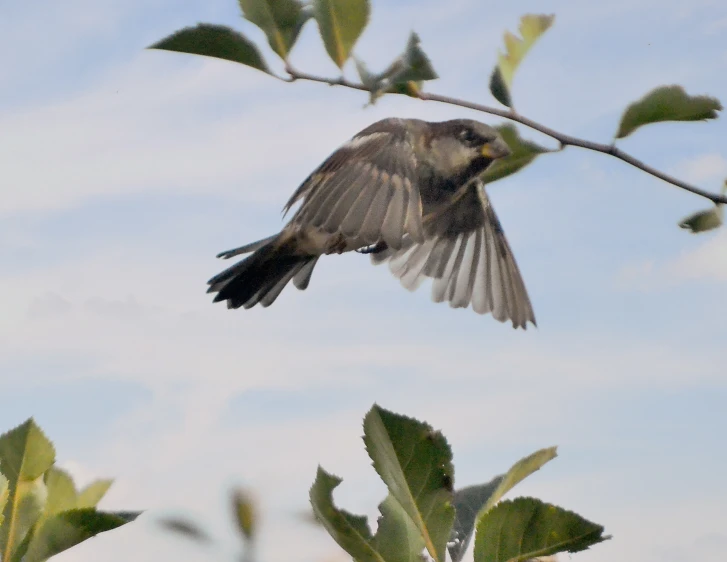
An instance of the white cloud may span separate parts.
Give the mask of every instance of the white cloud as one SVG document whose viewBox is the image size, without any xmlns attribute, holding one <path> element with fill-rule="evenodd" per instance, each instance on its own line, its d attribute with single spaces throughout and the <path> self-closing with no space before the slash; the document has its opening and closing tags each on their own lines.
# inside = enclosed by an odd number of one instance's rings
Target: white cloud
<svg viewBox="0 0 727 562">
<path fill-rule="evenodd" d="M 332 310 L 329 292 L 343 286 L 347 293 L 367 299 L 380 298 L 381 290 L 397 301 L 415 296 L 406 294 L 384 268 L 373 268 L 362 259 L 329 258 L 316 273 L 312 286 L 304 293 L 289 287 L 272 308 L 229 312 L 222 304 L 212 305 L 203 281 L 221 265 L 217 262 L 191 257 L 181 263 L 176 256 L 160 256 L 155 246 L 130 252 L 108 246 L 98 253 L 73 261 L 0 279 L 0 305 L 5 312 L 0 323 L 2 347 L 25 353 L 62 353 L 70 349 L 99 359 L 98 368 L 109 376 L 124 376 L 160 389 L 172 380 L 199 381 L 200 371 L 205 371 L 222 386 L 208 385 L 207 391 L 223 396 L 262 384 L 289 386 L 302 379 L 299 365 L 317 365 L 305 368 L 305 384 L 337 378 L 336 371 L 349 363 L 352 356 L 359 357 L 359 367 L 409 367 L 435 379 L 439 373 L 451 371 L 450 381 L 479 378 L 481 371 L 471 368 L 480 361 L 479 336 L 465 335 L 440 347 L 437 333 L 416 337 L 418 323 L 429 314 L 457 313 L 430 303 L 424 289 L 416 295 L 422 306 L 421 316 L 398 319 L 396 341 L 389 340 L 389 331 L 379 328 L 381 310 L 349 300 L 345 310 Z M 496 347 L 488 351 L 488 369 L 534 380 L 557 376 L 559 381 L 577 380 L 586 369 L 592 384 L 616 384 L 625 380 L 646 382 L 654 370 L 628 367 L 664 362 L 659 375 L 661 382 L 690 380 L 678 355 L 657 347 L 627 345 L 617 357 L 610 356 L 614 340 L 597 344 L 581 341 L 578 354 L 570 351 L 574 334 L 502 331 L 504 327 L 488 317 L 476 318 L 500 339 Z M 326 342 L 330 325 L 348 326 L 346 336 Z M 722 247 L 716 242 L 707 249 L 719 253 Z M 427 355 L 418 352 L 422 345 L 427 345 Z M 304 338 L 296 336 L 304 324 Z"/>
<path fill-rule="evenodd" d="M 222 116 L 213 113 L 215 101 L 230 103 L 231 95 L 243 98 L 264 80 L 271 82 L 271 78 L 247 76 L 244 86 L 237 78 L 239 74 L 227 64 L 214 62 L 175 72 L 146 52 L 128 71 L 118 73 L 97 89 L 75 99 L 0 116 L 0 125 L 8 132 L 0 142 L 6 179 L 2 192 L 4 212 L 72 206 L 90 197 L 169 189 L 212 193 L 229 192 L 247 182 L 259 185 L 262 175 L 272 172 L 274 180 L 286 171 L 271 163 L 283 156 L 290 168 L 325 146 L 315 118 L 324 111 L 325 103 L 317 101 L 301 102 L 291 105 L 261 101 L 235 104 L 237 109 Z M 340 107 L 336 120 L 342 141 L 348 134 L 343 112 Z M 266 200 L 271 196 L 265 190 L 248 188 L 244 191 L 253 199 Z M 188 103 L 192 100 L 198 104 L 198 111 L 191 114 Z M 335 132 L 328 127 L 327 138 L 336 138 Z"/>
</svg>

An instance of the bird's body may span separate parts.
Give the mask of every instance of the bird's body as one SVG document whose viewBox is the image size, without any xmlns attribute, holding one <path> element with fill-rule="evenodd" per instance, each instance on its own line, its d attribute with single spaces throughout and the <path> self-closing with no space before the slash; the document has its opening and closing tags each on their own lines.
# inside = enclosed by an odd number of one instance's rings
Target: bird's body
<svg viewBox="0 0 727 562">
<path fill-rule="evenodd" d="M 446 300 L 454 307 L 466 307 L 471 303 L 477 313 L 491 312 L 500 321 L 510 319 L 515 327 L 525 327 L 528 321 L 535 323 L 530 302 L 512 253 L 479 177 L 493 160 L 506 156 L 511 152 L 495 129 L 476 121 L 458 120 L 433 123 L 419 120 L 391 118 L 376 122 L 353 137 L 330 156 L 299 187 L 285 206 L 286 212 L 299 201 L 301 205 L 279 234 L 219 255 L 226 258 L 253 252 L 249 257 L 209 280 L 209 292 L 217 292 L 216 301 L 226 300 L 229 308 L 270 306 L 291 279 L 297 288 L 306 289 L 319 256 L 354 251 L 370 252 L 374 264 L 388 261 L 393 272 L 410 291 L 427 278 L 433 278 L 433 299 L 438 302 Z"/>
</svg>

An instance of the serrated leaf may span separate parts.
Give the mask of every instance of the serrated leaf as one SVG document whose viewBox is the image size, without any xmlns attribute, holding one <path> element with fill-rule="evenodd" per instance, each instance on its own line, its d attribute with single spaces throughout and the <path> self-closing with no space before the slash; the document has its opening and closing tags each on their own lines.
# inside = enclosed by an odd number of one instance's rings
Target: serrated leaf
<svg viewBox="0 0 727 562">
<path fill-rule="evenodd" d="M 206 56 L 238 63 L 254 68 L 269 74 L 271 73 L 256 45 L 240 33 L 228 27 L 209 24 L 200 24 L 195 27 L 187 27 L 150 46 L 149 49 L 155 49 Z"/>
<path fill-rule="evenodd" d="M 481 177 L 485 183 L 491 183 L 515 173 L 535 160 L 535 158 L 541 154 L 554 151 L 527 140 L 521 138 L 516 127 L 510 124 L 506 124 L 495 127 L 511 149 L 511 155 L 494 161 L 485 171 Z"/>
<path fill-rule="evenodd" d="M 387 562 L 421 562 L 425 544 L 421 534 L 419 530 L 398 501 L 393 496 L 389 495 L 379 506 L 380 516 L 378 522 L 378 528 L 372 544 Z"/>
<path fill-rule="evenodd" d="M 434 430 L 429 425 L 407 417 L 395 414 L 375 405 L 364 418 L 364 442 L 375 469 L 387 486 L 391 495 L 396 499 L 418 529 L 429 553 L 436 562 L 444 562 L 447 543 L 455 516 L 452 505 L 454 474 L 450 447 L 440 432 Z"/>
<path fill-rule="evenodd" d="M 239 0 L 240 7 L 246 19 L 256 25 L 264 32 L 273 51 L 285 61 L 294 45 L 305 22 L 312 17 L 312 11 L 303 8 L 302 3 L 297 0 Z"/>
<path fill-rule="evenodd" d="M 196 523 L 186 518 L 178 517 L 167 517 L 160 519 L 159 523 L 164 529 L 181 535 L 186 538 L 199 543 L 205 544 L 211 542 L 209 534 L 200 526 Z"/>
<path fill-rule="evenodd" d="M 96 507 L 101 500 L 106 494 L 113 482 L 113 480 L 107 479 L 100 479 L 89 484 L 78 493 L 76 507 L 79 508 L 83 508 Z"/>
<path fill-rule="evenodd" d="M 310 501 L 315 515 L 331 536 L 356 562 L 386 562 L 371 544 L 373 539 L 365 516 L 358 516 L 337 508 L 333 502 L 332 492 L 343 480 L 328 473 L 319 466 L 315 481 L 309 492 Z"/>
<path fill-rule="evenodd" d="M 542 556 L 546 556 L 563 552 L 579 552 L 607 539 L 603 534 L 604 528 L 583 518 L 577 514 L 532 498 L 519 498 L 502 502 L 483 516 L 478 522 L 475 543 L 474 562 L 519 562 Z"/>
<path fill-rule="evenodd" d="M 242 536 L 246 540 L 252 540 L 255 534 L 256 520 L 255 506 L 250 496 L 241 490 L 234 490 L 231 496 L 231 501 L 236 525 Z"/>
<path fill-rule="evenodd" d="M 327 52 L 335 64 L 342 69 L 350 54 L 352 49 L 369 21 L 370 11 L 370 5 L 369 0 L 313 0 L 314 16 L 318 23 L 319 29 Z"/>
<path fill-rule="evenodd" d="M 521 38 L 508 31 L 504 34 L 505 52 L 498 52 L 498 63 L 493 71 L 490 82 L 490 89 L 494 97 L 505 106 L 512 107 L 511 91 L 515 72 L 528 52 L 540 36 L 551 27 L 555 17 L 554 15 L 541 15 L 527 14 L 521 18 L 519 29 Z"/>
<path fill-rule="evenodd" d="M 23 562 L 43 562 L 49 558 L 103 532 L 117 528 L 125 524 L 125 520 L 115 515 L 97 511 L 92 508 L 64 511 L 56 514 L 47 519 L 35 533 L 28 547 Z"/>
<path fill-rule="evenodd" d="M 494 478 L 487 484 L 467 487 L 455 492 L 453 503 L 456 511 L 456 516 L 451 537 L 449 551 L 452 562 L 459 562 L 465 554 L 473 533 L 476 520 L 489 510 L 511 489 L 525 478 L 538 470 L 545 464 L 557 456 L 556 446 L 540 450 L 518 461 L 505 473 Z"/>
<path fill-rule="evenodd" d="M 47 492 L 43 477 L 44 473 L 52 466 L 55 459 L 55 451 L 53 446 L 32 418 L 19 426 L 0 436 L 0 468 L 8 480 L 9 492 L 7 501 L 3 511 L 4 523 L 0 530 L 0 559 L 10 561 L 15 548 L 23 539 L 42 512 L 45 503 Z"/>
<path fill-rule="evenodd" d="M 722 110 L 722 105 L 716 98 L 705 96 L 689 96 L 682 87 L 677 85 L 658 87 L 647 94 L 640 100 L 630 105 L 623 114 L 616 138 L 624 138 L 641 126 L 652 123 L 668 121 L 697 121 L 718 118 L 718 112 Z"/>
</svg>

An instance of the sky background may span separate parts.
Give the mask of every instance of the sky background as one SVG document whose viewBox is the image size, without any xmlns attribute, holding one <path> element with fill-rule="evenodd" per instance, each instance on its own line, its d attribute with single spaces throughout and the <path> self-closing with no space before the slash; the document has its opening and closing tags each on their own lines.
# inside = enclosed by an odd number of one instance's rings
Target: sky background
<svg viewBox="0 0 727 562">
<path fill-rule="evenodd" d="M 572 558 L 579 561 L 718 562 L 727 550 L 727 446 L 727 363 L 724 358 L 727 275 L 727 230 L 694 237 L 675 226 L 684 216 L 710 204 L 606 156 L 575 149 L 540 157 L 532 166 L 489 189 L 529 290 L 540 327 L 523 333 L 473 312 L 430 303 L 428 286 L 408 294 L 386 270 L 355 254 L 321 260 L 307 292 L 287 288 L 272 308 L 232 311 L 212 303 L 204 282 L 227 265 L 214 254 L 273 233 L 282 227 L 280 210 L 298 184 L 333 150 L 367 124 L 384 117 L 498 119 L 457 108 L 391 97 L 365 109 L 365 94 L 308 83 L 287 84 L 233 63 L 143 49 L 181 27 L 202 22 L 232 25 L 262 44 L 262 33 L 241 18 L 234 0 L 37 1 L 0 4 L 0 170 L 0 429 L 9 429 L 33 415 L 57 445 L 57 460 L 83 484 L 98 476 L 117 478 L 101 508 L 148 510 L 136 523 L 99 537 L 58 557 L 58 561 L 227 560 L 224 549 L 233 547 L 225 495 L 233 484 L 252 489 L 262 509 L 260 560 L 330 562 L 347 559 L 326 533 L 299 520 L 318 463 L 344 478 L 335 500 L 350 511 L 374 515 L 384 492 L 363 449 L 361 420 L 373 403 L 429 422 L 448 436 L 454 452 L 457 487 L 486 481 L 535 449 L 558 444 L 560 456 L 509 494 L 538 496 L 604 525 L 614 539 Z M 674 83 L 727 100 L 727 5 L 721 0 L 616 0 L 606 3 L 379 0 L 355 52 L 373 69 L 384 68 L 415 29 L 441 78 L 426 89 L 496 106 L 486 87 L 505 28 L 514 30 L 524 12 L 557 13 L 555 25 L 531 52 L 515 78 L 514 100 L 521 113 L 569 134 L 609 143 L 623 108 L 657 85 Z M 727 175 L 727 120 L 706 123 L 660 124 L 641 129 L 619 145 L 650 164 L 716 192 Z M 158 531 L 156 519 L 179 513 L 207 522 L 226 547 L 212 556 L 207 551 Z M 310 21 L 291 57 L 298 68 L 319 74 L 337 75 Z M 522 128 L 523 136 L 554 148 L 553 141 Z M 268 63 L 281 67 L 265 47 Z"/>
</svg>

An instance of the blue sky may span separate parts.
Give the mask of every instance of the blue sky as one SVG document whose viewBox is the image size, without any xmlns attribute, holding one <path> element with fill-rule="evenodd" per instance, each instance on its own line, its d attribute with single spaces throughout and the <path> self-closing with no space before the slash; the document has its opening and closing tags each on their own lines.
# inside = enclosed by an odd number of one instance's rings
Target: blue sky
<svg viewBox="0 0 727 562">
<path fill-rule="evenodd" d="M 368 109 L 363 94 L 304 83 L 286 84 L 230 63 L 143 49 L 178 28 L 202 21 L 233 25 L 261 43 L 261 33 L 241 19 L 234 0 L 197 2 L 74 0 L 3 5 L 0 30 L 7 46 L 0 51 L 0 162 L 5 180 L 0 190 L 0 428 L 10 428 L 33 414 L 57 444 L 59 462 L 83 482 L 95 477 L 116 477 L 104 508 L 150 510 L 138 523 L 89 542 L 58 560 L 208 560 L 207 553 L 159 533 L 153 522 L 157 515 L 182 512 L 209 521 L 226 540 L 224 495 L 232 483 L 251 487 L 263 508 L 261 560 L 346 560 L 329 537 L 297 520 L 318 463 L 345 478 L 336 499 L 348 509 L 373 515 L 383 494 L 360 441 L 362 416 L 373 403 L 428 421 L 445 433 L 454 448 L 457 485 L 483 482 L 538 448 L 558 444 L 561 456 L 516 490 L 568 507 L 604 525 L 615 539 L 573 558 L 587 562 L 638 558 L 644 562 L 717 561 L 727 549 L 724 429 L 727 425 L 723 319 L 727 310 L 727 230 L 694 237 L 675 227 L 680 218 L 709 204 L 607 157 L 574 149 L 542 157 L 529 168 L 489 189 L 534 303 L 539 328 L 522 333 L 477 314 L 431 303 L 426 286 L 411 295 L 383 267 L 374 268 L 361 255 L 322 259 L 306 293 L 288 288 L 272 308 L 233 312 L 211 303 L 204 282 L 224 267 L 214 254 L 279 230 L 281 205 L 314 167 L 341 143 L 373 120 L 393 115 L 434 120 L 465 116 L 498 123 L 486 115 L 400 98 L 386 98 Z M 727 8 L 722 1 L 620 0 L 604 4 L 563 2 L 401 1 L 373 3 L 373 21 L 355 50 L 374 69 L 384 67 L 415 29 L 441 78 L 429 90 L 495 105 L 486 87 L 504 29 L 515 29 L 520 14 L 555 12 L 556 24 L 537 45 L 516 75 L 514 99 L 521 113 L 570 134 L 609 143 L 622 109 L 658 84 L 680 83 L 691 93 L 727 98 Z M 727 121 L 653 125 L 622 141 L 621 147 L 651 164 L 716 192 L 727 175 Z M 313 24 L 306 26 L 292 60 L 302 70 L 334 76 Z M 549 139 L 522 128 L 525 137 L 554 147 Z"/>
</svg>

